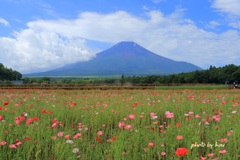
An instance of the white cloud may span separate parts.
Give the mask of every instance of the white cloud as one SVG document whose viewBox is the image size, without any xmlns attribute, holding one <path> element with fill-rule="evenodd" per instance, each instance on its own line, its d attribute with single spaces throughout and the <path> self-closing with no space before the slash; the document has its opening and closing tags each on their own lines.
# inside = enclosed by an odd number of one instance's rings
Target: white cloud
<svg viewBox="0 0 240 160">
<path fill-rule="evenodd" d="M 220 23 L 215 21 L 210 21 L 209 23 L 209 27 L 212 28 L 214 28 L 220 25 Z"/>
<path fill-rule="evenodd" d="M 219 12 L 225 14 L 221 14 L 223 15 L 225 20 L 228 24 L 228 26 L 229 26 L 235 29 L 240 29 L 240 0 L 214 0 L 212 6 L 214 8 Z"/>
<path fill-rule="evenodd" d="M 6 65 L 23 72 L 41 71 L 56 68 L 65 64 L 88 59 L 92 57 L 95 52 L 87 46 L 87 40 L 92 40 L 100 42 L 106 42 L 114 44 L 118 42 L 127 40 L 134 41 L 156 53 L 169 58 L 180 61 L 187 61 L 205 68 L 211 65 L 217 66 L 232 63 L 239 64 L 240 36 L 239 32 L 230 30 L 224 33 L 218 34 L 205 31 L 199 28 L 189 19 L 185 19 L 182 14 L 179 10 L 167 16 L 158 11 L 150 11 L 145 14 L 145 17 L 137 17 L 123 11 L 120 11 L 108 14 L 102 14 L 90 12 L 82 12 L 77 19 L 43 20 L 32 21 L 27 24 L 28 28 L 15 33 L 15 38 L 10 38 L 4 37 L 0 38 L 0 60 Z"/>
<path fill-rule="evenodd" d="M 233 15 L 240 16 L 240 1 L 238 0 L 214 0 L 213 5 L 213 7 L 222 12 L 224 12 L 228 14 Z"/>
<path fill-rule="evenodd" d="M 4 24 L 2 25 L 7 26 L 9 25 L 8 21 L 0 17 L 0 24 Z"/>
<path fill-rule="evenodd" d="M 0 38 L 0 57 L 2 63 L 24 73 L 31 72 L 43 71 L 48 69 L 52 69 L 66 64 L 71 63 L 78 61 L 87 60 L 93 57 L 93 53 L 85 45 L 85 41 L 82 39 L 68 38 L 66 39 L 57 34 L 53 32 L 39 32 L 31 28 L 15 33 L 15 38 L 5 38 L 7 37 Z"/>
</svg>

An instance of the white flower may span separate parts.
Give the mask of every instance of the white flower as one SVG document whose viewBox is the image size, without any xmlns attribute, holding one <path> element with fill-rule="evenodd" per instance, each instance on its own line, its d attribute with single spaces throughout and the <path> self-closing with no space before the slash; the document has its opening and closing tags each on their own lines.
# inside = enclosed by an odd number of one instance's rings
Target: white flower
<svg viewBox="0 0 240 160">
<path fill-rule="evenodd" d="M 66 140 L 66 143 L 72 144 L 75 143 L 71 140 Z"/>
<path fill-rule="evenodd" d="M 236 114 L 238 112 L 235 110 L 231 112 L 233 113 L 231 114 Z"/>
<path fill-rule="evenodd" d="M 74 153 L 80 152 L 79 151 L 79 149 L 77 148 L 75 148 L 71 151 Z"/>
<path fill-rule="evenodd" d="M 153 120 L 158 118 L 158 116 L 152 116 L 151 119 L 153 119 Z"/>
</svg>

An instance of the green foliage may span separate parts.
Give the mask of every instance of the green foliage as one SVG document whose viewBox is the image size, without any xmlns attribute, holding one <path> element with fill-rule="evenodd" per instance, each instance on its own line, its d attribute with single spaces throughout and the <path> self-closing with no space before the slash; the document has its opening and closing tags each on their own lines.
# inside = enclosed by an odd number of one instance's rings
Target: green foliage
<svg viewBox="0 0 240 160">
<path fill-rule="evenodd" d="M 0 63 L 0 80 L 4 81 L 7 80 L 11 81 L 12 80 L 21 79 L 22 77 L 21 73 L 20 73 L 17 71 L 4 67 L 4 65 Z"/>
<path fill-rule="evenodd" d="M 236 65 L 231 64 L 229 65 L 225 65 L 227 66 L 217 68 L 213 66 L 210 66 L 210 68 L 206 70 L 195 70 L 197 71 L 183 73 L 175 74 L 160 76 L 154 75 L 142 77 L 135 77 L 137 76 L 131 77 L 127 77 L 125 81 L 127 80 L 132 82 L 134 80 L 135 82 L 139 82 L 147 84 L 156 84 L 156 82 L 163 84 L 176 83 L 208 83 L 223 84 L 227 81 L 231 83 L 236 80 L 240 82 L 240 66 L 236 66 Z"/>
</svg>

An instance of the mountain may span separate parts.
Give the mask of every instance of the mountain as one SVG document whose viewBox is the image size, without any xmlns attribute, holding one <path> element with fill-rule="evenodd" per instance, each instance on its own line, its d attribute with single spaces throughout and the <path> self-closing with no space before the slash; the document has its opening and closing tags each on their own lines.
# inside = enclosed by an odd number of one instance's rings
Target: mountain
<svg viewBox="0 0 240 160">
<path fill-rule="evenodd" d="M 175 61 L 161 56 L 154 53 L 146 49 L 134 42 L 124 42 L 119 43 L 108 49 L 97 54 L 96 53 L 96 57 L 88 61 L 83 62 L 79 62 L 71 64 L 49 71 L 38 73 L 33 73 L 24 76 L 92 76 L 115 75 L 155 75 L 170 74 L 184 72 L 188 72 L 197 70 L 201 70 L 201 68 L 197 66 L 190 63 L 184 62 Z"/>
</svg>

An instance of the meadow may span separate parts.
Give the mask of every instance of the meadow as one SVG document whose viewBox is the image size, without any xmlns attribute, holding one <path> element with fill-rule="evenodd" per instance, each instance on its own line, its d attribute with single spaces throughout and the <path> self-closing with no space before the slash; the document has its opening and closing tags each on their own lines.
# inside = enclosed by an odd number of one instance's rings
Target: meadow
<svg viewBox="0 0 240 160">
<path fill-rule="evenodd" d="M 203 160 L 207 159 L 218 160 L 236 160 L 240 159 L 240 94 L 240 90 L 217 89 L 207 90 L 179 89 L 167 90 L 55 90 L 22 89 L 21 90 L 10 89 L 6 90 L 0 90 L 0 160 L 74 160 L 78 159 L 85 160 L 157 160 Z"/>
</svg>

